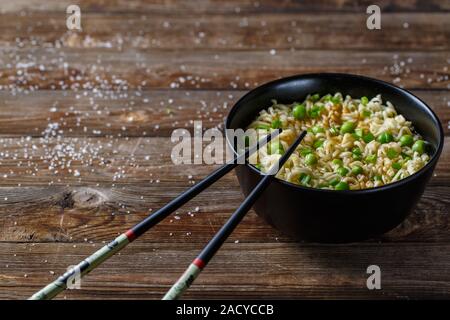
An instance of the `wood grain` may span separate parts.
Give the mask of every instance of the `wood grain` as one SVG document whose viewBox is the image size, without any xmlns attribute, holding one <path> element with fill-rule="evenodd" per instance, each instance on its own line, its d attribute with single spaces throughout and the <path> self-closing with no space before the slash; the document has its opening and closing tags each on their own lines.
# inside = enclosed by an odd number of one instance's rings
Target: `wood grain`
<svg viewBox="0 0 450 320">
<path fill-rule="evenodd" d="M 174 166 L 170 158 L 172 143 L 169 138 L 174 128 L 192 128 L 193 120 L 202 120 L 205 128 L 220 126 L 233 103 L 248 90 L 267 81 L 294 74 L 314 72 L 349 72 L 379 78 L 409 89 L 429 104 L 441 119 L 446 136 L 443 153 L 434 174 L 417 207 L 406 221 L 385 235 L 365 242 L 342 245 L 325 245 L 298 243 L 271 228 L 252 211 L 245 218 L 185 297 L 189 299 L 208 298 L 275 298 L 450 299 L 450 239 L 449 234 L 450 182 L 450 82 L 449 78 L 450 56 L 450 0 L 377 0 L 382 12 L 382 30 L 370 31 L 365 27 L 366 7 L 374 3 L 369 0 L 262 0 L 258 1 L 228 0 L 175 1 L 169 0 L 80 0 L 83 32 L 67 32 L 65 25 L 66 9 L 70 1 L 17 0 L 0 5 L 0 131 L 0 299 L 24 299 L 76 263 L 208 174 L 216 166 L 198 165 Z M 82 289 L 65 292 L 59 299 L 159 299 L 243 199 L 236 177 L 230 173 L 83 280 Z M 382 272 L 382 291 L 369 291 L 366 287 L 366 268 L 372 264 L 380 265 Z"/>
<path fill-rule="evenodd" d="M 170 51 L 152 50 L 119 52 L 115 50 L 103 49 L 86 50 L 70 48 L 53 49 L 36 48 L 36 49 L 11 50 L 7 49 L 0 70 L 0 88 L 11 88 L 18 92 L 40 89 L 55 89 L 90 90 L 103 88 L 113 90 L 158 88 L 207 89 L 247 89 L 278 78 L 301 73 L 311 73 L 324 71 L 360 74 L 388 81 L 409 89 L 423 88 L 448 89 L 449 83 L 449 62 L 450 56 L 448 52 L 401 52 L 395 53 L 379 51 L 362 52 L 356 51 L 297 51 L 281 50 L 272 55 L 270 51 L 210 51 L 206 50 L 186 51 Z M 26 57 L 27 65 L 23 67 L 15 62 L 22 57 Z"/>
<path fill-rule="evenodd" d="M 42 187 L 0 188 L 0 223 L 2 230 L 0 241 L 29 242 L 59 242 L 108 241 L 140 221 L 152 212 L 149 208 L 155 210 L 162 206 L 183 191 L 186 187 L 173 187 L 173 184 L 163 183 L 157 187 L 140 185 L 136 186 L 119 185 L 114 188 L 88 187 Z M 162 242 L 175 243 L 187 241 L 191 243 L 206 243 L 225 222 L 243 199 L 236 181 L 232 179 L 230 184 L 227 179 L 193 200 L 142 237 L 143 242 Z M 392 231 L 372 241 L 399 242 L 450 242 L 448 231 L 450 221 L 448 217 L 450 202 L 447 196 L 450 191 L 449 186 L 438 186 L 430 185 L 427 189 L 414 213 L 401 225 Z M 228 241 L 254 242 L 292 242 L 293 240 L 281 234 L 266 224 L 252 212 L 243 221 Z M 218 197 L 223 201 L 217 202 Z"/>
<path fill-rule="evenodd" d="M 285 0 L 281 1 L 273 0 L 254 1 L 238 0 L 194 0 L 184 1 L 162 0 L 79 0 L 78 3 L 84 12 L 121 13 L 135 12 L 140 13 L 201 13 L 244 14 L 258 12 L 267 12 L 271 13 L 284 12 L 364 12 L 368 6 L 374 4 L 369 0 Z M 385 12 L 423 12 L 450 11 L 450 2 L 446 0 L 379 0 L 376 4 Z M 42 11 L 49 12 L 57 11 L 63 13 L 71 2 L 58 0 L 18 0 L 3 4 L 0 12 Z"/>
<path fill-rule="evenodd" d="M 85 95 L 75 92 L 68 92 L 41 90 L 19 95 L 5 91 L 0 91 L 1 110 L 0 117 L 0 137 L 29 136 L 41 136 L 50 123 L 58 123 L 65 137 L 102 137 L 106 136 L 129 137 L 170 137 L 175 128 L 185 128 L 192 132 L 192 121 L 201 120 L 204 128 L 209 128 L 222 125 L 229 111 L 234 104 L 247 91 L 177 90 L 164 90 L 130 91 L 125 94 L 118 94 L 112 99 L 96 98 L 95 93 L 89 92 Z M 417 90 L 412 92 L 427 103 L 437 114 L 441 121 L 446 135 L 450 134 L 448 123 L 450 122 L 450 93 L 446 90 Z"/>
<path fill-rule="evenodd" d="M 20 138 L 12 138 L 0 139 L 0 145 L 3 151 L 0 160 L 0 173 L 2 180 L 2 186 L 21 187 L 37 185 L 68 185 L 73 186 L 98 185 L 109 186 L 120 183 L 133 184 L 157 184 L 156 181 L 178 184 L 200 179 L 208 174 L 214 167 L 203 164 L 192 164 L 174 165 L 171 159 L 172 148 L 177 142 L 171 142 L 170 138 L 67 138 L 56 141 L 42 143 L 40 138 L 33 138 L 29 140 Z M 444 143 L 444 149 L 439 160 L 433 180 L 435 184 L 444 185 L 448 181 L 450 174 L 449 169 L 450 161 L 449 143 L 450 137 L 446 137 Z"/>
<path fill-rule="evenodd" d="M 308 244 L 266 243 L 257 244 L 235 243 L 224 245 L 184 297 L 188 299 L 208 298 L 212 299 L 235 298 L 251 299 L 272 298 L 310 298 L 314 299 L 335 298 L 395 299 L 448 298 L 450 290 L 450 275 L 448 271 L 450 244 L 371 244 L 320 246 Z M 119 297 L 126 299 L 160 299 L 201 248 L 201 244 L 180 243 L 174 244 L 156 243 L 134 243 L 82 280 L 81 290 L 65 291 L 58 299 L 113 299 Z M 89 244 L 21 244 L 1 243 L 0 248 L 0 269 L 2 275 L 0 285 L 0 299 L 24 299 L 66 270 L 67 266 L 76 263 L 100 246 Z M 378 265 L 382 270 L 381 290 L 368 290 L 366 286 L 367 275 L 366 268 L 373 264 Z"/>
<path fill-rule="evenodd" d="M 71 146 L 76 154 L 80 148 L 103 146 L 95 155 L 73 161 L 70 168 L 49 169 L 46 161 L 48 150 L 54 150 L 54 145 L 39 146 L 39 137 L 26 142 L 27 146 L 37 146 L 28 155 L 28 160 L 21 157 L 24 147 L 20 138 L 3 140 L 3 149 L 9 158 L 0 161 L 0 174 L 3 186 L 0 190 L 0 225 L 4 225 L 1 241 L 82 241 L 86 239 L 93 241 L 108 240 L 144 218 L 148 214 L 160 207 L 210 172 L 214 166 L 196 165 L 172 165 L 170 158 L 171 142 L 166 138 L 132 138 L 128 139 L 88 138 L 67 139 L 58 143 Z M 186 238 L 190 241 L 205 242 L 225 221 L 229 215 L 243 199 L 235 175 L 229 174 L 207 191 L 193 200 L 170 219 L 158 226 L 143 238 L 152 241 L 178 241 Z M 414 215 L 392 234 L 385 237 L 386 241 L 439 241 L 448 240 L 448 222 L 449 202 L 448 198 L 450 173 L 450 153 L 448 149 L 450 144 L 446 141 L 444 150 L 433 177 Z M 273 241 L 277 238 L 290 241 L 273 231 L 254 215 L 245 220 L 235 233 L 237 238 L 249 241 Z M 71 155 L 59 156 L 60 161 L 65 158 L 72 159 Z M 216 202 L 219 197 L 225 201 Z"/>
<path fill-rule="evenodd" d="M 367 15 L 364 10 L 359 13 L 342 13 L 318 15 L 314 13 L 282 14 L 265 13 L 246 16 L 217 14 L 200 15 L 181 14 L 145 15 L 141 13 L 133 14 L 97 14 L 87 13 L 82 16 L 83 28 L 82 32 L 65 32 L 66 28 L 62 13 L 30 13 L 20 16 L 16 14 L 5 14 L 1 16 L 0 27 L 3 31 L 0 35 L 0 44 L 5 47 L 11 45 L 16 46 L 18 41 L 21 46 L 33 47 L 59 43 L 68 48 L 116 48 L 121 50 L 136 49 L 175 49 L 179 50 L 200 49 L 250 50 L 261 49 L 270 50 L 274 48 L 278 50 L 286 49 L 377 50 L 399 50 L 450 50 L 450 24 L 449 13 L 384 13 L 381 30 L 368 30 L 366 26 Z"/>
</svg>

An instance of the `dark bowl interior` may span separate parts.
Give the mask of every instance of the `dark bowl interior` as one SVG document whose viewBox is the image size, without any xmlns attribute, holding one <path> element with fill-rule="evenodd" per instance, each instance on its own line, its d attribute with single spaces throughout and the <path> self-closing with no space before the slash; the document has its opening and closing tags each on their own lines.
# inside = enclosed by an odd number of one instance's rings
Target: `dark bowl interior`
<svg viewBox="0 0 450 320">
<path fill-rule="evenodd" d="M 251 91 L 239 100 L 231 110 L 226 121 L 226 129 L 246 128 L 261 110 L 271 106 L 271 100 L 275 99 L 281 103 L 290 103 L 304 100 L 308 94 L 318 93 L 322 95 L 339 92 L 357 98 L 364 96 L 371 97 L 381 94 L 383 102 L 390 101 L 406 119 L 412 121 L 414 127 L 430 144 L 431 159 L 427 165 L 415 174 L 398 182 L 381 187 L 354 191 L 342 191 L 322 190 L 299 186 L 277 179 L 272 182 L 254 206 L 255 211 L 269 223 L 281 231 L 298 239 L 322 242 L 345 242 L 366 239 L 383 233 L 393 228 L 405 219 L 420 198 L 427 182 L 431 176 L 443 146 L 443 133 L 441 125 L 436 115 L 424 102 L 407 91 L 382 81 L 356 75 L 342 74 L 322 73 L 295 76 L 274 81 L 261 86 Z M 253 166 L 237 166 L 236 172 L 243 192 L 246 196 L 261 179 L 261 175 Z"/>
</svg>

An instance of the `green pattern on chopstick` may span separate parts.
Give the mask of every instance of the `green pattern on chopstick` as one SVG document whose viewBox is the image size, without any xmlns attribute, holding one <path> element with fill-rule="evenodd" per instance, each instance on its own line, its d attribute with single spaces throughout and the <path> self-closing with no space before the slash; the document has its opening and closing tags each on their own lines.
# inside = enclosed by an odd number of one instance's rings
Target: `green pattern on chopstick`
<svg viewBox="0 0 450 320">
<path fill-rule="evenodd" d="M 180 297 L 182 293 L 186 291 L 197 277 L 201 273 L 202 269 L 192 263 L 178 280 L 165 295 L 162 300 L 174 300 Z"/>
<path fill-rule="evenodd" d="M 85 275 L 126 246 L 130 242 L 126 234 L 122 234 L 108 244 L 103 247 L 84 260 L 74 267 L 69 270 L 56 280 L 39 291 L 29 298 L 29 300 L 42 300 L 51 299 L 67 288 L 67 283 L 76 273 L 80 273 L 80 278 Z"/>
</svg>

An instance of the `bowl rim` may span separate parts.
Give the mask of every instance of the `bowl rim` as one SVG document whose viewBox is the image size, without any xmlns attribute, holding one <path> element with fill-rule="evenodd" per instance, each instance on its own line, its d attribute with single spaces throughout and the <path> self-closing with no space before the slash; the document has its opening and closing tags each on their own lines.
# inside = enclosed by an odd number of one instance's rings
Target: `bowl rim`
<svg viewBox="0 0 450 320">
<path fill-rule="evenodd" d="M 413 174 L 403 179 L 382 186 L 364 189 L 352 190 L 338 190 L 322 189 L 302 186 L 277 178 L 272 181 L 278 183 L 304 191 L 313 191 L 346 195 L 350 195 L 364 194 L 389 190 L 402 186 L 418 178 L 434 166 L 439 158 L 443 148 L 444 140 L 444 134 L 441 122 L 434 111 L 422 100 L 409 91 L 382 80 L 360 75 L 345 73 L 331 73 L 326 72 L 322 73 L 313 73 L 301 74 L 285 77 L 265 83 L 249 91 L 245 94 L 233 105 L 228 114 L 225 121 L 225 134 L 227 129 L 230 129 L 230 122 L 234 115 L 241 106 L 244 100 L 256 92 L 275 85 L 301 79 L 318 78 L 323 78 L 344 77 L 356 79 L 364 81 L 374 82 L 414 99 L 421 103 L 431 115 L 433 119 L 438 125 L 438 145 L 433 155 L 426 165 Z M 255 173 L 261 174 L 262 173 L 253 166 L 247 163 L 244 165 Z M 233 148 L 227 133 L 225 135 L 228 146 L 232 149 L 234 154 L 238 152 Z"/>
</svg>

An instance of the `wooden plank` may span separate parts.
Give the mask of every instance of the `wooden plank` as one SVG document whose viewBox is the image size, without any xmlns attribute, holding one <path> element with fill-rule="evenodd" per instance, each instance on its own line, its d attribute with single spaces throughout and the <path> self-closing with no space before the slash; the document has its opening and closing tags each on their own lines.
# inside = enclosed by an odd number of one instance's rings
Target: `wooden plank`
<svg viewBox="0 0 450 320">
<path fill-rule="evenodd" d="M 83 32 L 66 33 L 66 22 L 61 17 L 62 13 L 37 13 L 20 16 L 13 14 L 2 15 L 0 21 L 0 44 L 4 47 L 14 46 L 27 47 L 43 46 L 58 43 L 66 47 L 81 48 L 113 48 L 122 50 L 133 49 L 224 49 L 228 50 L 283 49 L 379 50 L 381 46 L 385 50 L 450 50 L 450 21 L 448 13 L 415 13 L 411 14 L 387 13 L 383 14 L 382 26 L 381 30 L 367 30 L 366 23 L 367 16 L 364 10 L 359 14 L 351 13 L 327 14 L 319 15 L 315 13 L 283 14 L 259 14 L 242 17 L 237 15 L 157 15 L 145 16 L 140 13 L 128 15 L 118 14 L 107 15 L 103 14 L 83 14 Z"/>
<path fill-rule="evenodd" d="M 357 51 L 266 51 L 181 51 L 148 50 L 120 52 L 108 49 L 85 50 L 72 48 L 37 48 L 33 49 L 13 50 L 5 49 L 0 70 L 0 89 L 11 89 L 17 93 L 29 90 L 46 89 L 100 90 L 105 91 L 109 89 L 115 92 L 126 89 L 172 88 L 195 89 L 247 89 L 276 78 L 302 73 L 325 72 L 340 72 L 366 75 L 395 83 L 400 86 L 412 89 L 422 88 L 447 89 L 450 84 L 449 73 L 450 56 L 448 52 L 402 52 L 394 53 L 378 51 L 363 52 Z"/>
<path fill-rule="evenodd" d="M 310 298 L 314 299 L 335 298 L 398 299 L 449 298 L 450 288 L 450 244 L 369 244 L 320 246 L 304 244 L 270 243 L 253 244 L 235 243 L 224 245 L 183 298 L 190 299 L 245 298 L 249 299 L 274 298 Z M 83 279 L 79 290 L 66 291 L 57 298 L 61 299 L 160 299 L 200 249 L 202 244 L 179 243 L 175 245 L 155 242 L 146 244 L 134 243 Z M 27 244 L 1 243 L 0 249 L 0 299 L 24 299 L 66 270 L 67 266 L 75 264 L 100 246 L 85 244 Z M 374 264 L 381 268 L 381 290 L 368 290 L 366 286 L 367 275 L 366 268 Z"/>
<path fill-rule="evenodd" d="M 156 210 L 185 189 L 185 187 L 163 186 L 124 186 L 120 185 L 115 188 L 87 187 L 56 187 L 0 188 L 0 241 L 29 242 L 91 242 L 109 241 L 150 214 L 149 208 Z M 191 243 L 205 243 L 216 233 L 243 199 L 236 182 L 233 178 L 229 184 L 227 179 L 194 199 L 145 235 L 138 241 L 147 242 L 161 242 L 174 243 L 187 241 Z M 429 185 L 418 206 L 413 213 L 401 226 L 372 241 L 399 242 L 449 242 L 450 221 L 448 215 L 450 204 L 447 196 L 450 191 L 448 186 Z M 294 241 L 270 227 L 252 212 L 246 216 L 228 241 L 253 242 L 289 242 Z"/>
<path fill-rule="evenodd" d="M 150 13 L 221 13 L 245 14 L 257 12 L 325 12 L 364 12 L 368 6 L 374 4 L 369 0 L 304 0 L 300 1 L 288 0 L 281 1 L 277 0 L 250 1 L 242 0 L 198 0 L 182 1 L 160 0 L 80 0 L 76 3 L 81 7 L 83 12 L 121 13 L 126 12 Z M 420 11 L 425 12 L 450 11 L 450 2 L 446 0 L 429 0 L 425 1 L 419 0 L 379 0 L 375 3 L 385 12 L 415 12 Z M 2 4 L 1 12 L 42 11 L 54 11 L 63 12 L 71 2 L 58 0 L 17 0 Z"/>
<path fill-rule="evenodd" d="M 36 138 L 8 138 L 0 140 L 0 145 L 2 149 L 0 156 L 0 174 L 2 186 L 9 186 L 13 187 L 22 186 L 64 185 L 79 186 L 106 186 L 110 187 L 115 184 L 141 185 L 154 184 L 159 179 L 161 183 L 189 185 L 189 181 L 196 180 L 207 175 L 213 167 L 204 164 L 192 164 L 174 165 L 171 159 L 172 148 L 177 144 L 171 142 L 169 138 L 56 138 L 51 140 Z M 436 169 L 435 176 L 433 180 L 436 185 L 445 185 L 450 175 L 450 147 L 449 136 L 444 141 L 444 149 Z"/>
<path fill-rule="evenodd" d="M 60 129 L 66 137 L 88 136 L 123 136 L 169 137 L 175 128 L 186 128 L 192 132 L 192 121 L 201 120 L 204 128 L 210 128 L 216 126 L 221 126 L 230 109 L 237 100 L 247 92 L 243 91 L 228 91 L 194 90 L 187 91 L 169 90 L 132 91 L 115 95 L 113 98 L 99 98 L 95 92 L 89 92 L 85 95 L 75 92 L 41 90 L 24 94 L 15 94 L 8 91 L 0 91 L 0 136 L 4 137 L 25 136 L 41 136 L 50 123 L 58 123 Z M 450 109 L 450 92 L 445 90 L 419 90 L 412 92 L 422 99 L 435 111 L 442 122 L 445 134 L 450 135 Z"/>
<path fill-rule="evenodd" d="M 0 194 L 0 241 L 91 241 L 108 240 L 139 221 L 153 210 L 157 209 L 210 172 L 213 167 L 204 165 L 172 165 L 170 158 L 171 143 L 165 138 L 127 138 L 110 140 L 106 138 L 88 139 L 77 138 L 58 142 L 61 152 L 49 170 L 49 161 L 56 155 L 49 150 L 54 150 L 54 144 L 39 145 L 39 140 L 5 139 L 2 143 L 2 158 L 0 168 L 1 185 Z M 176 241 L 180 239 L 204 242 L 221 226 L 229 215 L 243 199 L 236 179 L 233 174 L 229 174 L 204 193 L 182 208 L 177 215 L 180 219 L 173 217 L 154 229 L 145 239 L 149 241 Z M 448 240 L 449 212 L 448 190 L 450 154 L 448 150 L 450 144 L 446 141 L 444 150 L 432 180 L 414 215 L 404 225 L 384 238 L 388 241 L 437 241 Z M 266 225 L 254 215 L 249 215 L 235 233 L 237 239 L 252 241 L 274 241 L 278 238 L 286 239 Z M 61 166 L 72 160 L 70 168 Z M 88 150 L 84 156 L 80 150 Z M 224 200 L 217 203 L 219 197 Z M 28 160 L 23 156 L 28 153 Z"/>
</svg>

